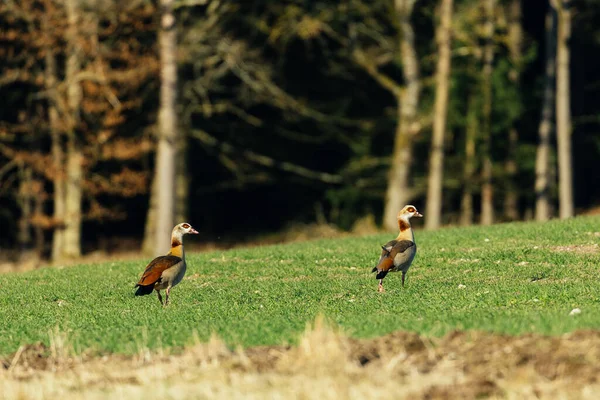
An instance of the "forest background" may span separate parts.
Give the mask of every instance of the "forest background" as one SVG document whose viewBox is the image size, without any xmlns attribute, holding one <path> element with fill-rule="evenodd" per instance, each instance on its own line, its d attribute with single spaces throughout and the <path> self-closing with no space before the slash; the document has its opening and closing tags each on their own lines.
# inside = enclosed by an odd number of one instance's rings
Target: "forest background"
<svg viewBox="0 0 600 400">
<path fill-rule="evenodd" d="M 425 229 L 435 229 L 443 225 L 489 224 L 507 221 L 560 218 L 591 212 L 600 204 L 600 56 L 600 6 L 596 0 L 356 0 L 328 1 L 138 0 L 4 0 L 0 9 L 0 259 L 16 261 L 31 258 L 60 262 L 93 252 L 142 251 L 149 255 L 164 252 L 172 225 L 185 219 L 201 232 L 201 241 L 227 247 L 308 223 L 344 231 L 363 226 L 395 229 L 395 213 L 409 202 L 425 214 Z"/>
</svg>

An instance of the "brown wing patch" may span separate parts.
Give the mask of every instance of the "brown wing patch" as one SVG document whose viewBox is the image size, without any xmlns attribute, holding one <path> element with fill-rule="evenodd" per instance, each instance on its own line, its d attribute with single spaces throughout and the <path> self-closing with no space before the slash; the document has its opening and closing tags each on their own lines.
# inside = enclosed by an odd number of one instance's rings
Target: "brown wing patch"
<svg viewBox="0 0 600 400">
<path fill-rule="evenodd" d="M 164 271 L 182 261 L 180 257 L 170 255 L 165 256 L 161 256 L 156 258 L 149 263 L 144 272 L 137 285 L 146 286 L 154 284 L 159 281 Z"/>
<path fill-rule="evenodd" d="M 390 257 L 390 254 L 397 242 L 396 240 L 392 240 L 381 246 L 382 250 L 380 258 L 378 261 L 377 265 L 373 271 L 377 270 L 381 271 L 383 270 L 388 271 L 393 265 L 393 257 Z"/>
<path fill-rule="evenodd" d="M 394 266 L 393 262 L 393 258 L 391 258 L 388 253 L 388 255 L 384 256 L 381 257 L 378 264 L 376 268 L 378 272 L 379 271 L 388 271 Z"/>
</svg>

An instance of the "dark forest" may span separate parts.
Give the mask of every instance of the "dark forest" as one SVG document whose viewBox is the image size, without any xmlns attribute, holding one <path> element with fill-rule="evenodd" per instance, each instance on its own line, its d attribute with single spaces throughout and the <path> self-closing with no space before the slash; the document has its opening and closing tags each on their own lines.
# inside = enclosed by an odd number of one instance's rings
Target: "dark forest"
<svg viewBox="0 0 600 400">
<path fill-rule="evenodd" d="M 284 1 L 176 0 L 119 2 L 112 0 L 10 0 L 0 3 L 0 162 L 0 258 L 17 259 L 24 250 L 55 262 L 128 245 L 152 254 L 157 237 L 163 236 L 160 220 L 192 223 L 204 242 L 230 247 L 301 225 L 326 225 L 348 232 L 359 222 L 394 230 L 396 212 L 406 204 L 414 204 L 425 216 L 425 228 L 571 217 L 598 210 L 600 199 L 600 67 L 600 8 L 594 0 L 402 0 Z"/>
</svg>

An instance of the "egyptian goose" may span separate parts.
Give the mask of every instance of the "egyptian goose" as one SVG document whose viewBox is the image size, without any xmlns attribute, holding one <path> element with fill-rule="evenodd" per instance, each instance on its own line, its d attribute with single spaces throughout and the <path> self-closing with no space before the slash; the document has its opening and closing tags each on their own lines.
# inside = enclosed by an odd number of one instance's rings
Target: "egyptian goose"
<svg viewBox="0 0 600 400">
<path fill-rule="evenodd" d="M 180 223 L 173 228 L 171 239 L 171 250 L 167 255 L 157 257 L 148 264 L 136 286 L 137 288 L 135 295 L 140 296 L 147 295 L 156 290 L 160 303 L 163 304 L 163 299 L 159 290 L 166 289 L 166 299 L 164 305 L 166 306 L 169 300 L 170 290 L 182 280 L 186 271 L 186 266 L 185 255 L 183 245 L 183 236 L 187 234 L 199 234 L 189 223 Z"/>
<path fill-rule="evenodd" d="M 416 254 L 417 248 L 416 244 L 414 240 L 414 236 L 410 222 L 410 218 L 415 217 L 423 217 L 413 205 L 407 205 L 397 214 L 397 218 L 399 227 L 399 234 L 397 238 L 386 243 L 382 248 L 382 252 L 379 260 L 377 266 L 372 269 L 372 272 L 377 272 L 376 279 L 379 279 L 378 292 L 384 292 L 382 281 L 388 272 L 402 271 L 402 285 L 404 288 L 405 276 Z"/>
</svg>

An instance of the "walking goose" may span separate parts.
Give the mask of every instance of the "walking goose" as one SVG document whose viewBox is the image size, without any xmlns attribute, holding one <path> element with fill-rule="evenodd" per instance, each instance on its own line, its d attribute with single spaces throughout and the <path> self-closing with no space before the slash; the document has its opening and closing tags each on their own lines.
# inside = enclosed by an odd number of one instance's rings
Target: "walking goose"
<svg viewBox="0 0 600 400">
<path fill-rule="evenodd" d="M 160 290 L 166 289 L 166 297 L 164 305 L 168 304 L 171 289 L 183 279 L 186 271 L 186 266 L 185 255 L 183 245 L 183 236 L 187 234 L 199 234 L 189 223 L 180 223 L 173 228 L 171 239 L 171 250 L 167 255 L 157 257 L 147 265 L 140 279 L 136 285 L 137 289 L 134 295 L 141 296 L 151 294 L 153 290 L 156 290 L 160 303 L 163 304 L 163 300 L 161 295 Z"/>
<path fill-rule="evenodd" d="M 376 279 L 379 279 L 378 292 L 384 292 L 383 281 L 388 272 L 402 271 L 402 285 L 404 288 L 405 276 L 416 254 L 417 249 L 410 221 L 411 217 L 423 217 L 413 205 L 406 205 L 397 215 L 399 229 L 399 233 L 398 237 L 382 246 L 382 252 L 379 260 L 377 266 L 372 269 L 372 272 L 377 272 Z"/>
</svg>

